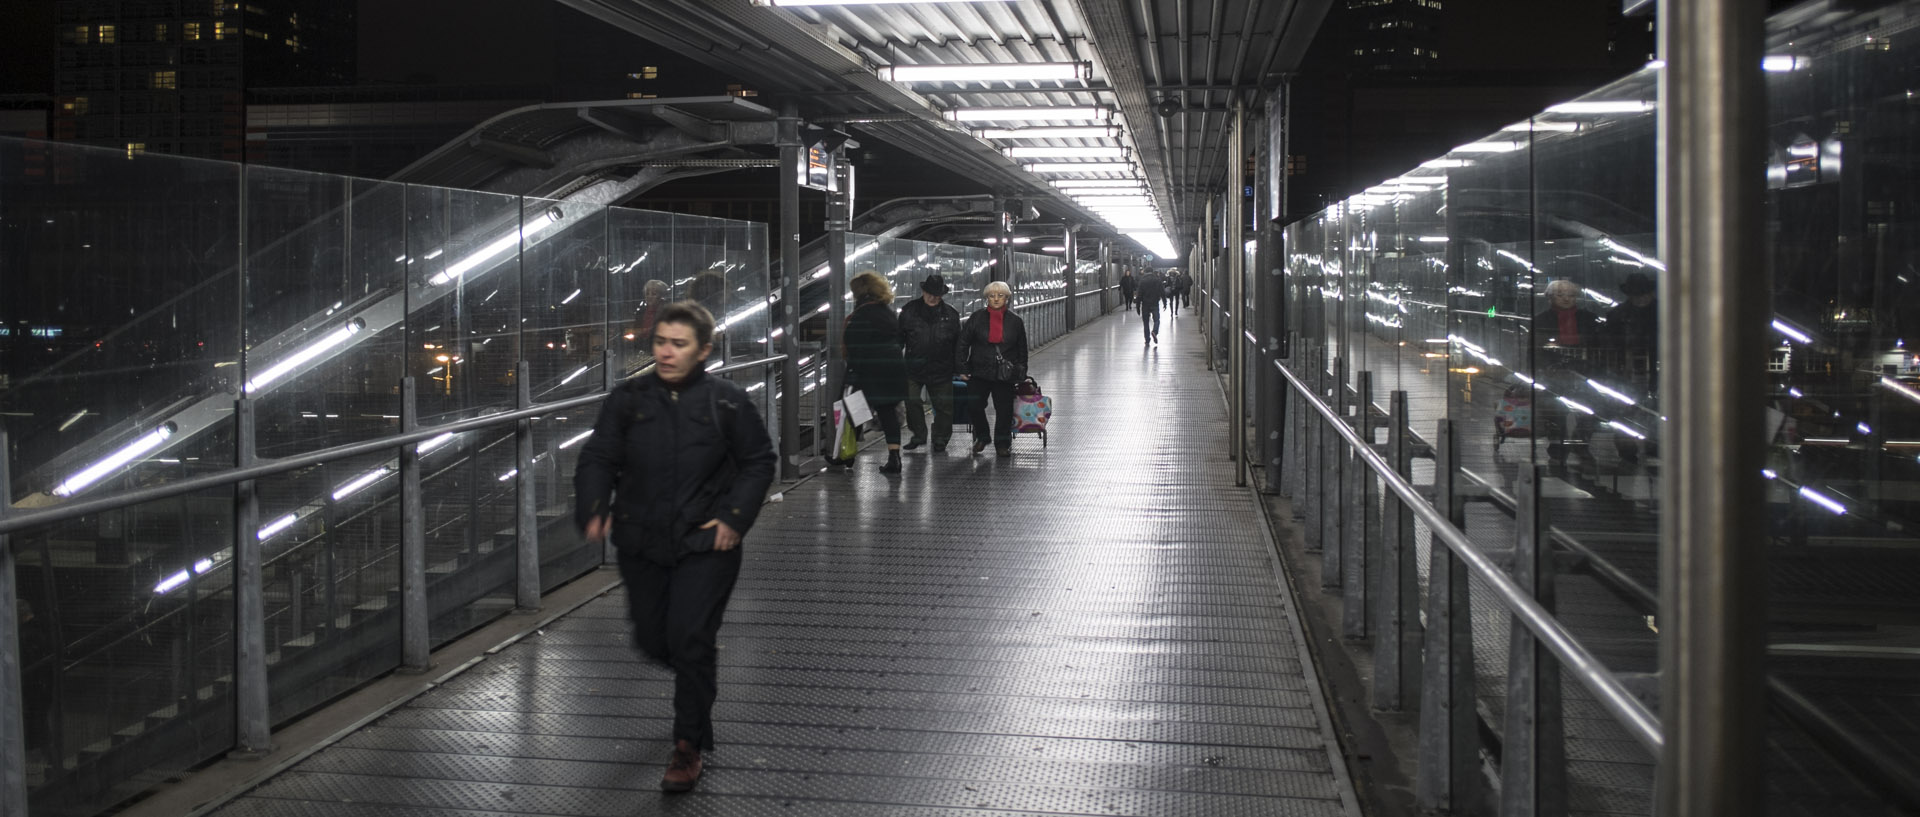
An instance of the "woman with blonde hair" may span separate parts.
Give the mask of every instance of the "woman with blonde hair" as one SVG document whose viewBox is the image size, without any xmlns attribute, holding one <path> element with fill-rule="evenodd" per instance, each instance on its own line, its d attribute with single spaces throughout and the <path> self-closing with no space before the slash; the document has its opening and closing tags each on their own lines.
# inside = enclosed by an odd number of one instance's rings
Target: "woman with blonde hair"
<svg viewBox="0 0 1920 817">
<path fill-rule="evenodd" d="M 846 320 L 842 341 L 843 355 L 847 363 L 846 384 L 862 392 L 882 428 L 888 448 L 888 458 L 879 470 L 884 473 L 900 472 L 901 422 L 897 407 L 905 400 L 907 374 L 897 317 L 890 305 L 894 298 L 891 283 L 879 273 L 869 270 L 854 277 L 848 284 L 856 305 Z"/>
<path fill-rule="evenodd" d="M 1013 431 L 1012 417 L 1015 386 L 1026 378 L 1028 367 L 1028 347 L 1022 319 L 1010 309 L 1011 289 L 1005 282 L 994 281 L 982 290 L 987 305 L 970 316 L 962 328 L 956 351 L 957 368 L 968 382 L 974 455 L 981 453 L 989 442 L 985 403 L 990 395 L 994 403 L 995 417 L 991 439 L 1000 458 L 1010 456 Z"/>
</svg>

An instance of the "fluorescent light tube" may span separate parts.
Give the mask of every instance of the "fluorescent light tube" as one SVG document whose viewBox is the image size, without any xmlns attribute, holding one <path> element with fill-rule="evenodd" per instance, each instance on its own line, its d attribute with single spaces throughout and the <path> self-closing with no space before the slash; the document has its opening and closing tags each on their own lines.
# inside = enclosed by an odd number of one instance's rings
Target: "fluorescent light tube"
<svg viewBox="0 0 1920 817">
<path fill-rule="evenodd" d="M 1058 127 L 1038 127 L 1013 129 L 997 128 L 978 131 L 975 136 L 988 139 L 1018 139 L 1069 138 L 1110 139 L 1119 137 L 1119 129 L 1113 126 L 1060 126 Z"/>
<path fill-rule="evenodd" d="M 1578 130 L 1578 123 L 1568 122 L 1544 122 L 1532 121 L 1512 124 L 1504 127 L 1501 131 L 1510 132 L 1572 132 Z"/>
<path fill-rule="evenodd" d="M 168 422 L 153 431 L 131 442 L 94 464 L 76 473 L 53 489 L 52 495 L 64 497 L 71 496 L 140 456 L 157 448 L 177 431 L 177 425 L 172 422 Z"/>
<path fill-rule="evenodd" d="M 1066 158 L 1089 159 L 1119 159 L 1126 157 L 1126 148 L 1111 146 L 1068 147 L 1038 146 L 1017 146 L 1003 149 L 1005 154 L 1013 158 Z"/>
<path fill-rule="evenodd" d="M 165 594 L 175 589 L 189 580 L 190 576 L 188 571 L 182 570 L 157 584 L 152 591 L 157 594 Z"/>
<path fill-rule="evenodd" d="M 946 111 L 946 117 L 952 121 L 1106 121 L 1112 118 L 1111 109 L 1095 106 L 1058 106 L 1054 107 L 1018 107 L 953 109 Z"/>
<path fill-rule="evenodd" d="M 327 351 L 343 343 L 365 327 L 365 320 L 356 317 L 331 333 L 281 360 L 249 380 L 245 387 L 246 393 L 252 393 L 301 367 Z"/>
<path fill-rule="evenodd" d="M 770 7 L 832 6 L 843 5 L 865 5 L 921 3 L 999 2 L 1009 2 L 1013 0 L 752 0 L 752 5 Z"/>
<path fill-rule="evenodd" d="M 562 216 L 560 209 L 554 206 L 523 226 L 497 239 L 477 252 L 448 267 L 429 279 L 428 283 L 435 286 L 449 283 L 505 251 L 518 246 L 524 239 L 559 221 Z"/>
<path fill-rule="evenodd" d="M 337 502 L 378 481 L 390 473 L 384 466 L 364 474 L 338 488 L 331 494 L 332 499 Z"/>
<path fill-rule="evenodd" d="M 261 528 L 257 533 L 257 540 L 265 541 L 294 524 L 297 519 L 297 513 L 290 513 Z"/>
<path fill-rule="evenodd" d="M 1643 100 L 1588 100 L 1562 103 L 1548 107 L 1545 112 L 1552 113 L 1579 114 L 1636 113 L 1652 111 L 1655 107 L 1655 102 Z"/>
<path fill-rule="evenodd" d="M 1126 162 L 1079 162 L 1075 163 L 1047 162 L 1027 165 L 1024 169 L 1036 173 L 1072 173 L 1095 172 L 1112 173 L 1133 172 L 1133 164 Z"/>
<path fill-rule="evenodd" d="M 1091 73 L 1091 64 L 1084 62 L 1065 62 L 1061 63 L 998 63 L 903 65 L 885 66 L 876 70 L 882 80 L 900 82 L 1020 82 L 1087 79 Z"/>
<path fill-rule="evenodd" d="M 1762 67 L 1765 72 L 1789 72 L 1802 68 L 1808 67 L 1809 61 L 1804 58 L 1788 55 L 1768 55 L 1763 58 Z"/>
<path fill-rule="evenodd" d="M 1807 335 L 1777 319 L 1772 321 L 1771 327 L 1790 338 L 1804 344 L 1812 344 L 1812 339 Z"/>
<path fill-rule="evenodd" d="M 447 432 L 418 444 L 416 451 L 418 455 L 423 455 L 444 445 L 454 439 L 455 433 L 451 432 Z"/>
<path fill-rule="evenodd" d="M 1515 141 L 1480 141 L 1454 147 L 1452 152 L 1475 153 L 1499 153 L 1516 151 L 1523 147 L 1522 143 Z"/>
<path fill-rule="evenodd" d="M 565 449 L 577 444 L 585 440 L 592 435 L 593 431 L 589 429 L 561 443 L 558 447 L 560 449 Z"/>
</svg>

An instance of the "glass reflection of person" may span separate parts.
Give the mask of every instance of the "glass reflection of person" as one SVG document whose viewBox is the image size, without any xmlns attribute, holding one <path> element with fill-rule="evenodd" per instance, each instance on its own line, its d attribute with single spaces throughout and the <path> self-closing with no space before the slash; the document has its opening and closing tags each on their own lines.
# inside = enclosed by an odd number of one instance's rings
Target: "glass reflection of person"
<svg viewBox="0 0 1920 817">
<path fill-rule="evenodd" d="M 1601 346 L 1599 317 L 1579 305 L 1581 287 L 1570 279 L 1556 279 L 1547 286 L 1548 308 L 1534 316 L 1532 328 L 1536 344 L 1544 353 L 1536 358 L 1534 378 L 1539 386 L 1560 398 L 1587 392 L 1584 377 L 1570 366 L 1576 358 L 1584 358 L 1587 349 Z M 1560 405 L 1558 400 L 1535 399 L 1535 416 L 1542 424 L 1547 442 L 1547 453 L 1554 466 L 1563 465 L 1569 453 L 1569 443 L 1583 447 L 1592 430 L 1588 414 Z M 1550 357 L 1544 350 L 1554 350 Z"/>
<path fill-rule="evenodd" d="M 1534 317 L 1533 329 L 1536 339 L 1543 345 L 1570 349 L 1590 346 L 1598 343 L 1599 321 L 1595 314 L 1579 306 L 1580 286 L 1569 279 L 1557 279 L 1547 286 L 1549 307 Z"/>
</svg>

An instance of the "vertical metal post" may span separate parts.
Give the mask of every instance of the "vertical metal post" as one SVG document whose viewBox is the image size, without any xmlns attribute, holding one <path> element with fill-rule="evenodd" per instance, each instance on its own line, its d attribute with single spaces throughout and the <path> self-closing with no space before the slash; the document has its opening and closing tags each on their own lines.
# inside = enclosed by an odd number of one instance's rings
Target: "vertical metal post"
<svg viewBox="0 0 1920 817">
<path fill-rule="evenodd" d="M 1501 814 L 1516 817 L 1565 814 L 1566 805 L 1565 750 L 1559 666 L 1553 655 L 1515 618 L 1511 624 L 1507 691 L 1501 771 Z M 1521 465 L 1516 486 L 1516 538 L 1512 573 L 1516 582 L 1550 612 L 1554 609 L 1554 573 L 1550 540 L 1542 535 L 1538 506 L 1538 465 Z"/>
<path fill-rule="evenodd" d="M 1078 327 L 1077 285 L 1078 245 L 1077 236 L 1078 224 L 1066 224 L 1063 231 L 1063 242 L 1066 267 L 1065 278 L 1065 300 L 1066 331 L 1071 331 Z"/>
<path fill-rule="evenodd" d="M 426 547 L 422 474 L 418 443 L 401 446 L 399 459 L 401 483 L 401 609 L 402 671 L 423 672 L 431 668 L 429 626 L 425 569 Z M 415 379 L 408 375 L 401 382 L 402 433 L 417 431 L 419 427 Z"/>
<path fill-rule="evenodd" d="M 1245 137 L 1246 121 L 1243 101 L 1235 100 L 1232 113 L 1224 215 L 1223 232 L 1227 242 L 1226 254 L 1230 313 L 1228 340 L 1230 411 L 1229 443 L 1232 460 L 1242 465 L 1234 469 L 1236 487 L 1247 483 L 1245 462 L 1247 429 L 1245 405 L 1246 383 L 1246 328 L 1247 297 L 1245 291 L 1244 214 L 1242 193 L 1245 183 Z"/>
<path fill-rule="evenodd" d="M 249 480 L 235 484 L 234 572 L 235 662 L 236 749 L 233 754 L 238 757 L 259 757 L 271 751 L 267 680 L 262 541 L 259 536 L 259 509 L 255 481 Z M 236 468 L 246 468 L 255 464 L 255 415 L 252 401 L 243 395 L 235 400 Z"/>
<path fill-rule="evenodd" d="M 1111 257 L 1111 242 L 1102 238 L 1098 245 L 1098 262 L 1100 266 L 1101 306 L 1101 314 L 1108 314 L 1114 307 L 1112 288 L 1117 277 L 1113 272 Z"/>
<path fill-rule="evenodd" d="M 1762 63 L 1766 6 L 1734 0 L 1659 3 L 1660 71 L 1660 253 L 1673 271 L 1659 276 L 1662 414 L 1668 417 L 1666 456 L 1685 467 L 1668 469 L 1662 490 L 1660 603 L 1663 750 L 1656 803 L 1658 813 L 1714 817 L 1762 812 L 1767 700 L 1765 687 L 1767 549 L 1752 546 L 1766 537 L 1762 482 L 1765 390 L 1764 359 L 1772 290 L 1763 253 L 1763 164 L 1766 124 Z"/>
<path fill-rule="evenodd" d="M 1001 281 L 1017 287 L 1018 282 L 1014 281 L 1013 265 L 1014 255 L 1013 232 L 1014 217 L 1008 208 L 1016 204 L 1011 201 L 1003 200 L 1000 204 L 1000 210 L 997 215 L 998 239 L 996 246 L 997 263 L 993 266 L 989 281 Z"/>
<path fill-rule="evenodd" d="M 1468 569 L 1437 536 L 1431 546 L 1424 638 L 1415 804 L 1426 813 L 1474 814 L 1480 808 L 1478 715 L 1475 710 L 1476 671 L 1474 665 Z M 1454 526 L 1464 528 L 1464 512 L 1452 486 L 1457 460 L 1451 420 L 1440 419 L 1435 439 L 1435 506 Z"/>
<path fill-rule="evenodd" d="M 1420 623 L 1418 617 L 1419 594 L 1414 518 L 1398 498 L 1383 490 L 1382 520 L 1375 600 L 1374 675 L 1373 707 L 1383 711 L 1402 711 L 1417 704 L 1420 676 Z M 1397 390 L 1390 392 L 1388 460 L 1402 479 L 1412 480 L 1408 393 Z"/>
<path fill-rule="evenodd" d="M 1304 432 L 1301 436 L 1301 449 L 1305 476 L 1295 502 L 1303 509 L 1304 551 L 1310 553 L 1323 553 L 1321 514 L 1323 507 L 1323 495 L 1324 465 L 1321 454 L 1321 434 L 1323 423 L 1311 404 L 1302 402 L 1301 421 Z M 1320 400 L 1325 364 L 1323 348 L 1317 340 L 1312 342 L 1301 372 L 1303 383 L 1303 394 Z"/>
<path fill-rule="evenodd" d="M 1374 518 L 1373 503 L 1378 496 L 1372 471 L 1357 454 L 1348 463 L 1345 501 L 1346 531 L 1342 548 L 1343 614 L 1343 636 L 1351 640 L 1363 640 L 1369 637 L 1369 549 L 1378 537 L 1376 532 L 1368 530 L 1370 521 L 1377 529 L 1378 521 Z M 1356 409 L 1353 419 L 1354 428 L 1364 442 L 1371 444 L 1373 434 L 1371 414 L 1372 394 L 1372 371 L 1356 372 Z"/>
<path fill-rule="evenodd" d="M 1301 441 L 1303 437 L 1301 420 L 1308 409 L 1285 377 L 1276 376 L 1282 401 L 1275 407 L 1282 412 L 1284 430 L 1282 439 L 1284 468 L 1280 484 L 1285 495 L 1296 500 L 1296 518 L 1298 518 L 1298 499 L 1302 496 L 1300 487 L 1303 470 Z M 1286 365 L 1298 375 L 1300 364 L 1306 357 L 1298 333 L 1289 333 L 1289 339 L 1285 350 L 1287 354 Z"/>
<path fill-rule="evenodd" d="M 798 333 L 801 277 L 799 202 L 799 171 L 803 165 L 796 103 L 786 102 L 776 123 L 776 139 L 780 155 L 779 183 L 780 211 L 779 245 L 782 271 L 778 314 L 781 322 L 781 348 L 787 359 L 781 363 L 780 391 L 769 396 L 779 396 L 781 456 L 780 477 L 783 481 L 799 478 L 800 399 L 804 391 L 799 365 Z"/>
<path fill-rule="evenodd" d="M 1331 427 L 1322 430 L 1324 461 L 1322 465 L 1325 475 L 1323 483 L 1323 547 L 1321 585 L 1323 589 L 1336 589 L 1342 586 L 1342 562 L 1345 557 L 1344 524 L 1347 517 L 1355 511 L 1346 505 L 1346 480 L 1349 464 L 1344 439 Z M 1332 391 L 1327 401 L 1344 423 L 1347 406 L 1347 359 L 1344 353 L 1334 358 L 1333 374 L 1328 385 Z"/>
<path fill-rule="evenodd" d="M 516 548 L 517 566 L 516 609 L 521 612 L 539 611 L 541 594 L 540 555 L 534 458 L 534 420 L 524 417 L 516 423 L 516 479 Z M 532 408 L 530 366 L 527 360 L 517 362 L 517 404 L 520 409 Z"/>
<path fill-rule="evenodd" d="M 27 787 L 25 773 L 23 659 L 19 634 L 15 562 L 9 535 L 0 532 L 0 817 L 27 817 Z M 10 441 L 4 425 L 0 425 L 0 520 L 10 513 L 12 500 L 10 476 Z M 35 717 L 45 717 L 45 713 L 35 713 Z"/>
<path fill-rule="evenodd" d="M 850 225 L 846 212 L 846 190 L 830 192 L 825 231 L 828 274 L 828 323 L 821 354 L 826 375 L 825 393 L 828 400 L 838 399 L 844 388 L 847 363 L 840 349 L 839 339 L 849 312 L 849 271 L 847 265 L 847 233 Z M 831 442 L 823 434 L 821 452 L 830 452 Z"/>
<path fill-rule="evenodd" d="M 609 349 L 603 349 L 604 391 L 610 394 L 619 382 L 613 367 L 615 359 L 614 353 Z M 769 415 L 766 419 L 776 452 L 784 450 L 780 447 L 779 418 L 772 414 L 773 404 L 769 402 Z M 601 563 L 603 567 L 617 564 L 617 553 L 609 536 L 602 544 L 601 553 Z M 777 385 L 772 367 L 768 368 L 766 387 L 769 401 L 773 401 Z M 403 462 L 406 454 L 403 450 L 402 458 Z M 572 490 L 570 481 L 567 490 Z M 563 478 L 570 478 L 571 474 Z"/>
</svg>

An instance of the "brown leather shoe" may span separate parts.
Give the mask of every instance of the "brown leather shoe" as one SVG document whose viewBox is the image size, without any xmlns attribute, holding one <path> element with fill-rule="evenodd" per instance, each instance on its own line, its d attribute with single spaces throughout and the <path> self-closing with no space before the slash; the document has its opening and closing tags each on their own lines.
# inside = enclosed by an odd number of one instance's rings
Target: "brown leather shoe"
<svg viewBox="0 0 1920 817">
<path fill-rule="evenodd" d="M 661 790 L 667 792 L 684 792 L 692 790 L 700 778 L 703 768 L 703 759 L 700 750 L 689 741 L 683 739 L 677 741 L 672 754 L 670 762 L 660 784 Z"/>
</svg>

